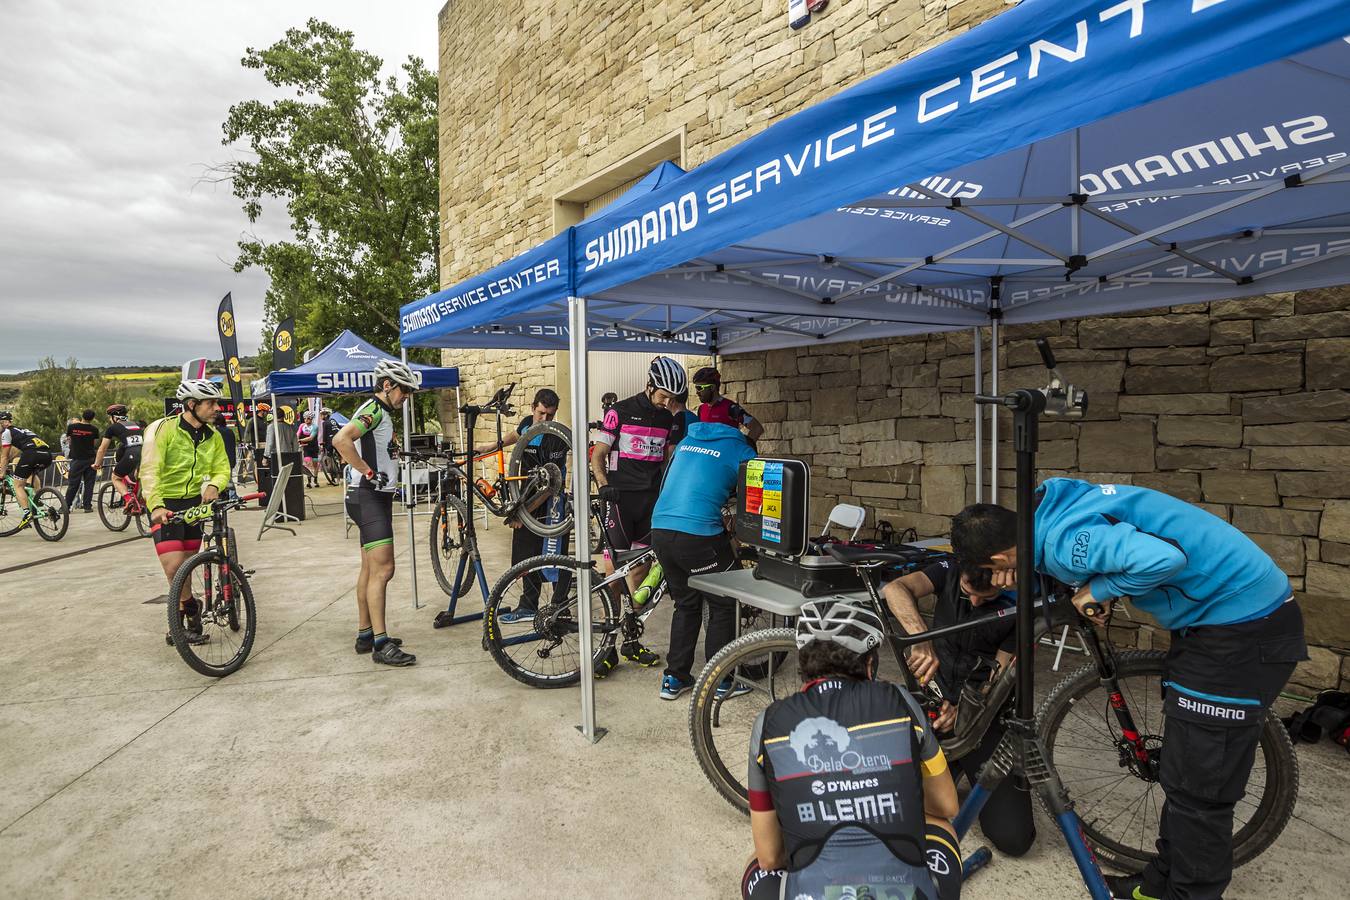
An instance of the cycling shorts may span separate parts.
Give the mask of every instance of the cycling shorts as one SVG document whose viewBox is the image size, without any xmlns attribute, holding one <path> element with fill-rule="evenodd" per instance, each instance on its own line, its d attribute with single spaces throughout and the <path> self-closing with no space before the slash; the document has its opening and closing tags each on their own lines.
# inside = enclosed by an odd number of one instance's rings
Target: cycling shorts
<svg viewBox="0 0 1350 900">
<path fill-rule="evenodd" d="M 129 451 L 125 452 L 119 456 L 113 470 L 113 474 L 119 477 L 124 478 L 135 475 L 139 467 L 141 458 L 139 448 L 134 451 Z"/>
<path fill-rule="evenodd" d="M 609 546 L 616 550 L 624 550 L 645 546 L 651 529 L 653 512 L 657 501 L 658 493 L 634 493 L 622 493 L 619 502 L 606 502 L 604 526 Z"/>
<path fill-rule="evenodd" d="M 925 827 L 925 854 L 930 875 L 937 890 L 937 900 L 953 900 L 961 895 L 962 864 L 956 839 L 944 829 L 928 822 Z M 757 860 L 752 859 L 743 875 L 741 893 L 743 900 L 776 900 L 781 896 L 785 871 L 781 870 L 771 871 L 762 870 Z"/>
<path fill-rule="evenodd" d="M 29 447 L 21 452 L 14 471 L 14 475 L 19 478 L 26 478 L 39 473 L 52 463 L 54 458 L 50 449 L 42 447 Z"/>
<path fill-rule="evenodd" d="M 173 552 L 183 552 L 194 553 L 199 549 L 203 535 L 203 523 L 190 525 L 179 522 L 153 525 L 151 531 L 157 554 L 161 555 Z M 167 498 L 163 500 L 164 507 L 175 513 L 190 509 L 203 503 L 202 499 L 200 495 L 190 498 Z"/>
<path fill-rule="evenodd" d="M 345 502 L 348 516 L 358 527 L 362 551 L 393 543 L 393 508 L 394 496 L 393 492 L 379 491 L 363 486 L 358 486 L 349 490 Z"/>
</svg>

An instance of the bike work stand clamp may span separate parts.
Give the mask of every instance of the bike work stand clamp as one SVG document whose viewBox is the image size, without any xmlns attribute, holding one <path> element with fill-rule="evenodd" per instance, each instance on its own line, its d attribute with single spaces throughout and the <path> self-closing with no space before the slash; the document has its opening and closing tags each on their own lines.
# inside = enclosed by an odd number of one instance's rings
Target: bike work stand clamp
<svg viewBox="0 0 1350 900">
<path fill-rule="evenodd" d="M 977 404 L 1008 407 L 1013 413 L 1013 434 L 1016 464 L 1017 580 L 1017 630 L 1018 662 L 1015 711 L 991 759 L 982 768 L 976 783 L 953 823 L 959 837 L 965 834 L 999 784 L 1009 776 L 1021 778 L 1038 794 L 1055 819 L 1093 900 L 1111 900 L 1111 894 L 1094 855 L 1084 839 L 1076 812 L 1059 775 L 1050 762 L 1034 716 L 1034 611 L 1035 571 L 1034 495 L 1040 415 L 1080 419 L 1087 407 L 1087 395 L 1060 379 L 1048 342 L 1039 338 L 1036 343 L 1052 379 L 1045 389 L 1019 389 L 1002 397 L 976 396 Z"/>
<path fill-rule="evenodd" d="M 473 508 L 475 491 L 472 483 L 473 475 L 473 437 L 477 418 L 482 409 L 475 405 L 464 405 L 460 410 L 464 414 L 468 446 L 466 446 L 464 496 L 466 513 L 465 528 L 459 562 L 453 578 L 450 599 L 447 608 L 436 614 L 432 626 L 437 629 L 484 619 L 490 594 L 477 545 Z M 483 600 L 483 611 L 457 616 L 456 610 L 460 595 L 460 588 L 466 567 L 473 566 Z M 448 520 L 452 509 L 447 503 L 442 524 L 444 528 L 454 527 Z M 436 545 L 432 552 L 439 552 L 439 534 Z"/>
</svg>

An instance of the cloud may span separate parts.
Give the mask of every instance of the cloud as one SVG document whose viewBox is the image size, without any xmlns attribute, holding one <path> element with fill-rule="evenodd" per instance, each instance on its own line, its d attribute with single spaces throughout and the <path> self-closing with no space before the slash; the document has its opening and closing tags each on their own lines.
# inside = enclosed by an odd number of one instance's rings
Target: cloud
<svg viewBox="0 0 1350 900">
<path fill-rule="evenodd" d="M 230 159 L 233 149 L 221 146 L 221 125 L 232 102 L 275 96 L 259 72 L 238 65 L 247 47 L 265 47 L 313 14 L 354 32 L 358 46 L 382 57 L 391 72 L 411 53 L 435 66 L 437 0 L 404 0 L 375 4 L 344 0 L 314 2 L 242 0 L 229 5 L 163 2 L 106 3 L 89 0 L 8 0 L 0 42 L 0 80 L 5 96 L 0 112 L 0 327 L 0 372 L 33 368 L 42 356 L 75 357 L 88 364 L 171 363 L 220 352 L 213 331 L 216 302 L 227 291 L 233 291 L 242 351 L 254 353 L 260 332 L 266 276 L 256 269 L 237 275 L 231 269 L 238 239 L 250 227 L 228 185 L 202 182 L 204 167 Z M 269 210 L 255 231 L 266 239 L 286 235 L 286 220 Z"/>
</svg>

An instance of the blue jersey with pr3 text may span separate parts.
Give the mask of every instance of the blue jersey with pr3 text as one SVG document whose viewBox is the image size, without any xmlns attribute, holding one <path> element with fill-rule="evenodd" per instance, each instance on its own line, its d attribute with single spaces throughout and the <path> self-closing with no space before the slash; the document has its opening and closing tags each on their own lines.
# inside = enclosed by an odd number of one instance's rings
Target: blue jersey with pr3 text
<svg viewBox="0 0 1350 900">
<path fill-rule="evenodd" d="M 676 531 L 694 535 L 713 536 L 724 532 L 721 509 L 734 494 L 741 461 L 755 458 L 756 454 L 738 429 L 723 424 L 699 422 L 690 425 L 686 436 L 675 449 L 652 516 L 652 528 Z"/>
<path fill-rule="evenodd" d="M 1093 598 L 1101 601 L 1126 596 L 1166 628 L 1176 630 L 1192 626 L 1233 624 L 1264 617 L 1293 595 L 1290 582 L 1273 560 L 1243 533 L 1218 517 L 1174 497 L 1146 488 L 1123 485 L 1099 485 L 1066 478 L 1052 478 L 1038 489 L 1039 504 L 1035 513 L 1036 569 L 1071 585 L 1089 584 Z"/>
</svg>

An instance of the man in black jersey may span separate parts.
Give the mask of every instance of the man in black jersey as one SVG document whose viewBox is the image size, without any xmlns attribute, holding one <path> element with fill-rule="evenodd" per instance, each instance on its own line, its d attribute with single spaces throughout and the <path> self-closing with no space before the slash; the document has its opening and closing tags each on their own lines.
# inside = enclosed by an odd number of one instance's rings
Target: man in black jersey
<svg viewBox="0 0 1350 900">
<path fill-rule="evenodd" d="M 945 559 L 890 582 L 882 591 L 889 607 L 906 632 L 913 635 L 930 629 L 919 615 L 916 600 L 934 594 L 933 629 L 981 618 L 988 619 L 983 627 L 912 647 L 907 662 L 920 684 L 935 680 L 944 698 L 941 713 L 933 724 L 938 733 L 951 732 L 957 723 L 955 705 L 967 685 L 983 691 L 995 675 L 1012 663 L 1016 654 L 1016 627 L 1013 615 L 998 615 L 1016 609 L 1016 597 L 992 585 L 989 570 L 976 567 L 962 573 L 953 559 Z M 981 829 L 998 850 L 1012 856 L 1021 856 L 1030 850 L 1036 835 L 1029 792 L 1019 787 L 1016 779 L 1004 779 L 984 807 L 979 818 Z M 980 768 L 993 754 L 1005 730 L 998 719 L 987 730 L 978 748 L 952 763 L 956 777 L 964 775 L 974 785 Z"/>
<path fill-rule="evenodd" d="M 30 503 L 32 493 L 41 487 L 41 472 L 51 464 L 54 458 L 49 446 L 33 431 L 12 424 L 12 413 L 0 411 L 0 480 L 4 479 L 10 463 L 15 461 L 14 482 L 16 492 L 21 493 L 19 486 L 27 487 L 28 497 L 16 497 L 25 508 Z M 24 518 L 27 519 L 29 514 L 25 511 Z"/>
<path fill-rule="evenodd" d="M 139 468 L 144 437 L 142 427 L 127 417 L 127 407 L 122 404 L 112 404 L 107 409 L 110 423 L 98 448 L 94 463 L 95 472 L 100 469 L 104 455 L 113 443 L 117 444 L 115 463 L 111 478 L 118 496 L 118 503 L 124 503 L 129 489 L 126 479 L 135 475 Z"/>
<path fill-rule="evenodd" d="M 72 511 L 76 508 L 75 501 L 83 488 L 83 502 L 80 508 L 87 513 L 92 512 L 93 491 L 97 470 L 93 465 L 95 454 L 95 444 L 100 434 L 93 422 L 96 412 L 92 409 L 85 409 L 80 420 L 68 424 L 65 433 L 69 442 L 68 456 L 70 461 L 66 499 L 67 508 Z"/>
</svg>

